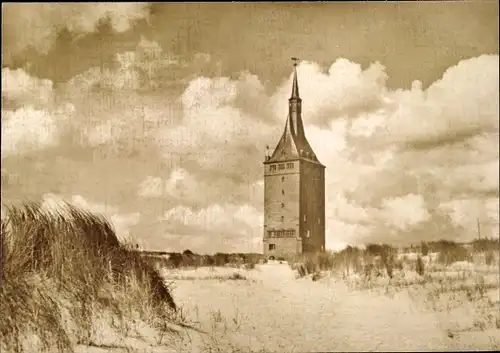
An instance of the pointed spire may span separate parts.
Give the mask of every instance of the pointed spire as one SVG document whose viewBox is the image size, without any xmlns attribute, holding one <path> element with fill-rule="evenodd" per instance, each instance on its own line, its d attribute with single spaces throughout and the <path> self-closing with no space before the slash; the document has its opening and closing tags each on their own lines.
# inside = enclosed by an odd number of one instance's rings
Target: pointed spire
<svg viewBox="0 0 500 353">
<path fill-rule="evenodd" d="M 298 60 L 300 59 L 293 57 L 292 60 L 294 61 L 293 66 L 294 67 L 293 82 L 291 98 L 299 98 L 299 92 L 297 76 L 297 71 L 296 69 Z"/>
<path fill-rule="evenodd" d="M 289 161 L 300 159 L 319 164 L 324 167 L 318 160 L 305 135 L 301 112 L 302 112 L 302 101 L 299 95 L 298 81 L 297 76 L 297 66 L 298 58 L 291 58 L 294 62 L 293 67 L 294 67 L 293 78 L 292 94 L 289 100 L 289 109 L 283 133 L 271 156 L 267 159 L 265 163 L 269 163 Z"/>
</svg>

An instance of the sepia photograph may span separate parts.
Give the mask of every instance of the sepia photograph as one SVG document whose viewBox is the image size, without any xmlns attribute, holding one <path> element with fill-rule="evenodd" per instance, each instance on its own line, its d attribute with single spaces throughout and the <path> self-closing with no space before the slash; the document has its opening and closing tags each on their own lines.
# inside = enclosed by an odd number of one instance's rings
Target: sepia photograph
<svg viewBox="0 0 500 353">
<path fill-rule="evenodd" d="M 500 351 L 500 271 L 499 0 L 416 1 L 246 2 L 2 2 L 0 301 L 0 351 L 4 353 L 237 353 L 495 351 Z"/>
</svg>

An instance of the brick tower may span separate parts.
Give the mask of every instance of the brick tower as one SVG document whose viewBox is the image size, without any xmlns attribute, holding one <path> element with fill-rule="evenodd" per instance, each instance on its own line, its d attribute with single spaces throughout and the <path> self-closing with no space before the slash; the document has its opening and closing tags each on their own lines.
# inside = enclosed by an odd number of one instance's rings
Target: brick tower
<svg viewBox="0 0 500 353">
<path fill-rule="evenodd" d="M 325 166 L 319 162 L 305 135 L 301 113 L 301 104 L 295 60 L 294 66 L 292 92 L 289 101 L 289 110 L 283 134 L 272 154 L 266 153 L 264 164 L 264 232 L 263 236 L 264 254 L 268 259 L 275 259 L 299 253 L 325 251 Z"/>
</svg>

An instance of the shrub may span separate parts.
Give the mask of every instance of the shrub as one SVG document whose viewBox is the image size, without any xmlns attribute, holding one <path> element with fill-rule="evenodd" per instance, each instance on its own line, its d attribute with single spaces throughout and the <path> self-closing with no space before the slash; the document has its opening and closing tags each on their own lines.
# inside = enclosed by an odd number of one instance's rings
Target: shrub
<svg viewBox="0 0 500 353">
<path fill-rule="evenodd" d="M 244 280 L 247 278 L 238 272 L 234 272 L 229 278 L 229 279 L 234 280 Z"/>
<path fill-rule="evenodd" d="M 183 258 L 182 254 L 178 253 L 170 253 L 169 256 L 168 261 L 169 267 L 178 268 L 180 267 L 183 262 Z"/>
<path fill-rule="evenodd" d="M 336 270 L 340 269 L 343 263 L 340 255 L 333 252 L 323 251 L 316 253 L 305 253 L 299 256 L 290 256 L 287 260 L 290 266 L 297 271 L 300 277 L 305 276 L 309 274 L 313 274 L 322 271 L 327 271 Z"/>
<path fill-rule="evenodd" d="M 367 244 L 365 251 L 365 257 L 369 259 L 380 259 L 380 263 L 378 265 L 385 269 L 388 276 L 392 278 L 394 268 L 397 267 L 396 262 L 396 249 L 388 244 Z"/>
<path fill-rule="evenodd" d="M 387 246 L 382 249 L 381 257 L 382 263 L 384 267 L 389 278 L 392 278 L 393 274 L 393 271 L 396 265 L 395 264 L 395 251 L 396 250 L 391 247 Z"/>
<path fill-rule="evenodd" d="M 491 250 L 488 250 L 485 254 L 485 261 L 486 265 L 490 266 L 493 265 L 495 259 L 494 254 L 495 253 Z"/>
<path fill-rule="evenodd" d="M 262 261 L 263 257 L 263 255 L 259 254 L 255 254 L 249 253 L 251 254 L 245 254 L 245 262 L 246 266 L 248 269 L 252 269 L 255 268 L 256 264 L 257 264 Z"/>
<path fill-rule="evenodd" d="M 445 241 L 441 241 L 439 245 L 440 250 L 437 261 L 441 264 L 445 265 L 449 265 L 455 262 L 462 261 L 471 261 L 471 255 L 467 249 L 462 245 L 458 244 L 454 242 Z"/>
<path fill-rule="evenodd" d="M 197 265 L 197 255 L 196 257 L 193 253 L 192 255 L 188 253 L 183 253 L 181 256 L 181 265 L 187 267 L 193 267 Z"/>
<path fill-rule="evenodd" d="M 62 319 L 63 310 L 68 312 L 72 321 L 78 326 L 77 341 L 88 343 L 91 339 L 93 314 L 106 309 L 122 319 L 129 309 L 143 314 L 146 307 L 153 309 L 144 318 L 160 317 L 167 322 L 177 309 L 168 286 L 153 266 L 144 260 L 139 253 L 120 244 L 112 227 L 104 217 L 86 212 L 67 204 L 56 210 L 46 209 L 36 202 L 19 207 L 8 208 L 6 217 L 1 220 L 1 237 L 3 257 L 3 275 L 0 296 L 2 307 L 0 318 L 0 350 L 19 352 L 24 350 L 22 343 L 28 335 L 35 334 L 40 342 L 40 351 L 55 348 L 61 352 L 72 351 L 72 340 L 66 324 Z"/>
<path fill-rule="evenodd" d="M 361 250 L 355 247 L 347 246 L 347 247 L 338 253 L 337 253 L 334 261 L 336 269 L 341 271 L 345 275 L 349 276 L 352 269 L 353 273 L 360 273 L 363 267 L 362 264 L 362 255 L 363 255 Z"/>
<path fill-rule="evenodd" d="M 245 269 L 254 269 L 256 265 L 256 263 L 250 262 L 245 264 Z"/>
<path fill-rule="evenodd" d="M 186 250 L 181 253 L 164 253 L 169 255 L 168 260 L 157 261 L 158 265 L 173 268 L 191 267 L 210 266 L 223 266 L 230 265 L 239 266 L 244 265 L 248 268 L 254 268 L 256 264 L 262 261 L 264 255 L 249 253 L 250 254 L 239 253 L 233 254 L 217 253 L 213 255 L 202 255 L 195 253 L 190 250 Z M 157 258 L 156 254 L 152 256 L 146 252 L 147 253 L 143 253 L 146 258 Z"/>
<path fill-rule="evenodd" d="M 418 256 L 417 258 L 416 265 L 416 271 L 420 276 L 424 276 L 425 270 L 425 266 L 423 261 L 421 257 L 422 256 Z"/>
<path fill-rule="evenodd" d="M 383 251 L 383 245 L 377 244 L 373 244 L 371 243 L 366 245 L 365 253 L 370 256 L 376 257 L 377 256 L 381 256 L 381 255 Z"/>
<path fill-rule="evenodd" d="M 381 263 L 380 265 L 386 270 L 388 276 L 392 277 L 394 266 L 395 268 L 395 261 L 396 249 L 391 246 L 387 244 L 368 244 L 364 252 L 365 257 L 369 259 L 380 259 Z"/>
<path fill-rule="evenodd" d="M 422 242 L 421 245 L 421 252 L 422 256 L 427 256 L 429 252 L 429 247 L 427 243 L 426 242 Z"/>
<path fill-rule="evenodd" d="M 400 271 L 402 271 L 404 267 L 403 265 L 403 261 L 401 260 L 395 260 L 394 264 L 394 268 Z"/>
<path fill-rule="evenodd" d="M 296 265 L 297 269 L 297 270 L 299 277 L 305 277 L 308 273 L 306 268 L 304 264 L 300 263 Z"/>
<path fill-rule="evenodd" d="M 492 239 L 485 238 L 481 239 L 475 239 L 472 243 L 474 253 L 475 252 L 485 252 L 494 249 L 498 251 L 499 247 L 499 240 L 497 239 Z"/>
<path fill-rule="evenodd" d="M 314 273 L 312 277 L 312 281 L 317 281 L 322 278 L 322 276 L 321 272 L 318 272 Z"/>
<path fill-rule="evenodd" d="M 220 253 L 216 253 L 215 256 L 215 265 L 218 266 L 223 266 L 228 263 L 229 263 L 229 258 L 228 254 Z"/>
<path fill-rule="evenodd" d="M 209 255 L 204 255 L 203 258 L 203 263 L 207 266 L 214 266 L 216 263 L 215 258 Z"/>
</svg>

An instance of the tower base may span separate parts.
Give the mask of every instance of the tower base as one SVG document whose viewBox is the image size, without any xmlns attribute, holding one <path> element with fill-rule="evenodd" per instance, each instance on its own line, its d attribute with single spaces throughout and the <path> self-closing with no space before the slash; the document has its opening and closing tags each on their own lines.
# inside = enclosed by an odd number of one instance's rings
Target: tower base
<svg viewBox="0 0 500 353">
<path fill-rule="evenodd" d="M 264 252 L 264 256 L 268 259 L 275 260 L 285 259 L 291 256 L 297 255 L 302 253 L 302 239 L 294 237 L 288 238 L 264 238 L 263 240 Z"/>
</svg>

